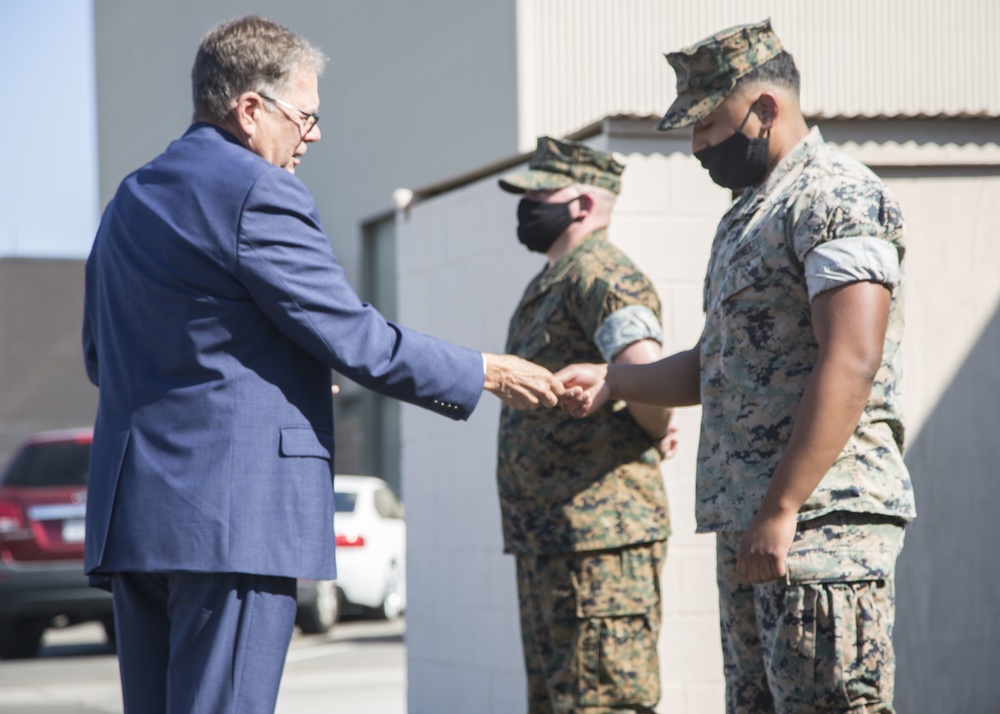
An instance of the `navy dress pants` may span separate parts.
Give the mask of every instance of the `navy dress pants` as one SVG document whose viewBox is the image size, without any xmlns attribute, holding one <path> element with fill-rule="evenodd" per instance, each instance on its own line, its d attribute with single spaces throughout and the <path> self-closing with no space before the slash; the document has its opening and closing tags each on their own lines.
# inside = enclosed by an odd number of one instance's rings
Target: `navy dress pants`
<svg viewBox="0 0 1000 714">
<path fill-rule="evenodd" d="M 113 598 L 125 714 L 273 714 L 296 613 L 296 579 L 235 573 L 114 573 L 112 580 Z"/>
</svg>

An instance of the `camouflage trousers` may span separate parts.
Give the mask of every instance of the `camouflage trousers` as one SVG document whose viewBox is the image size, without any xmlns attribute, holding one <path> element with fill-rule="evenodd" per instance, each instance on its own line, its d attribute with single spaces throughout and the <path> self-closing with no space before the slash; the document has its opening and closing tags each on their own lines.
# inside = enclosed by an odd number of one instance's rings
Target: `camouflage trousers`
<svg viewBox="0 0 1000 714">
<path fill-rule="evenodd" d="M 665 540 L 623 548 L 543 556 L 517 556 L 517 570 L 522 638 L 528 682 L 528 714 L 543 714 L 652 712 L 661 692 L 657 644 L 661 624 L 660 573 L 668 549 Z"/>
<path fill-rule="evenodd" d="M 787 558 L 787 578 L 755 586 L 737 574 L 737 559 L 742 532 L 717 533 L 717 563 L 727 714 L 811 714 L 815 713 L 892 714 L 895 661 L 892 644 L 895 562 L 903 542 L 903 528 L 900 521 L 863 514 L 837 512 L 801 523 Z"/>
</svg>

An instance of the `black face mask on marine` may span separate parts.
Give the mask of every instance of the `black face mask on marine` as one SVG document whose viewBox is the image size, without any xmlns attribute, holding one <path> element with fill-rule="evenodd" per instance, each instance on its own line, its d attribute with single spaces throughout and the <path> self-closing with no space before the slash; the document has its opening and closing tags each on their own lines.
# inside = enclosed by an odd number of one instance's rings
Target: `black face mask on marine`
<svg viewBox="0 0 1000 714">
<path fill-rule="evenodd" d="M 769 137 L 751 138 L 742 133 L 742 129 L 749 117 L 753 109 L 752 105 L 745 118 L 734 134 L 718 144 L 694 153 L 695 157 L 709 173 L 712 180 L 718 185 L 731 190 L 736 190 L 760 183 L 766 175 L 768 163 Z"/>
<path fill-rule="evenodd" d="M 581 197 L 577 196 L 563 203 L 547 203 L 526 198 L 522 198 L 518 205 L 518 223 L 517 234 L 520 242 L 533 252 L 545 253 L 555 241 L 575 220 L 570 213 L 568 205 Z"/>
</svg>

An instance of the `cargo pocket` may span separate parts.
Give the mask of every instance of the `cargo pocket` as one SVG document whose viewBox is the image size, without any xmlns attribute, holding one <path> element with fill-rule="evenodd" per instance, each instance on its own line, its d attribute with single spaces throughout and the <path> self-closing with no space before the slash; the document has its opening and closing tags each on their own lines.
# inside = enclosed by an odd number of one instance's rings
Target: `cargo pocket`
<svg viewBox="0 0 1000 714">
<path fill-rule="evenodd" d="M 583 560 L 577 575 L 577 596 L 579 672 L 579 705 L 584 706 L 608 706 L 639 705 L 652 707 L 659 698 L 660 688 L 657 643 L 660 627 L 659 569 L 667 546 L 661 542 L 614 551 L 599 552 Z"/>
<path fill-rule="evenodd" d="M 651 707 L 658 701 L 660 693 L 659 666 L 657 648 L 658 628 L 653 625 L 652 618 L 646 615 L 590 618 L 581 626 L 579 700 L 580 706 L 609 706 L 636 705 Z"/>
<path fill-rule="evenodd" d="M 794 711 L 818 706 L 830 711 L 854 711 L 861 703 L 869 706 L 892 701 L 894 659 L 891 641 L 891 630 L 893 585 L 891 581 L 868 581 L 848 583 L 821 583 L 787 586 L 780 620 L 762 633 L 768 668 L 768 680 L 779 711 Z"/>
</svg>

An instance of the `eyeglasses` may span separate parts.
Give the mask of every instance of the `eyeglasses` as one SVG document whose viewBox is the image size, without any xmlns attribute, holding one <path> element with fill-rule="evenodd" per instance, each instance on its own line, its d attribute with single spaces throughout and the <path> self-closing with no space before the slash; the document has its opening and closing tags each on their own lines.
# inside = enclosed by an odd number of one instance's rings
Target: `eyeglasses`
<svg viewBox="0 0 1000 714">
<path fill-rule="evenodd" d="M 262 98 L 296 112 L 301 115 L 305 132 L 308 133 L 318 122 L 320 118 L 319 114 L 315 113 L 308 113 L 280 99 L 270 97 L 262 93 L 257 92 Z"/>
</svg>

